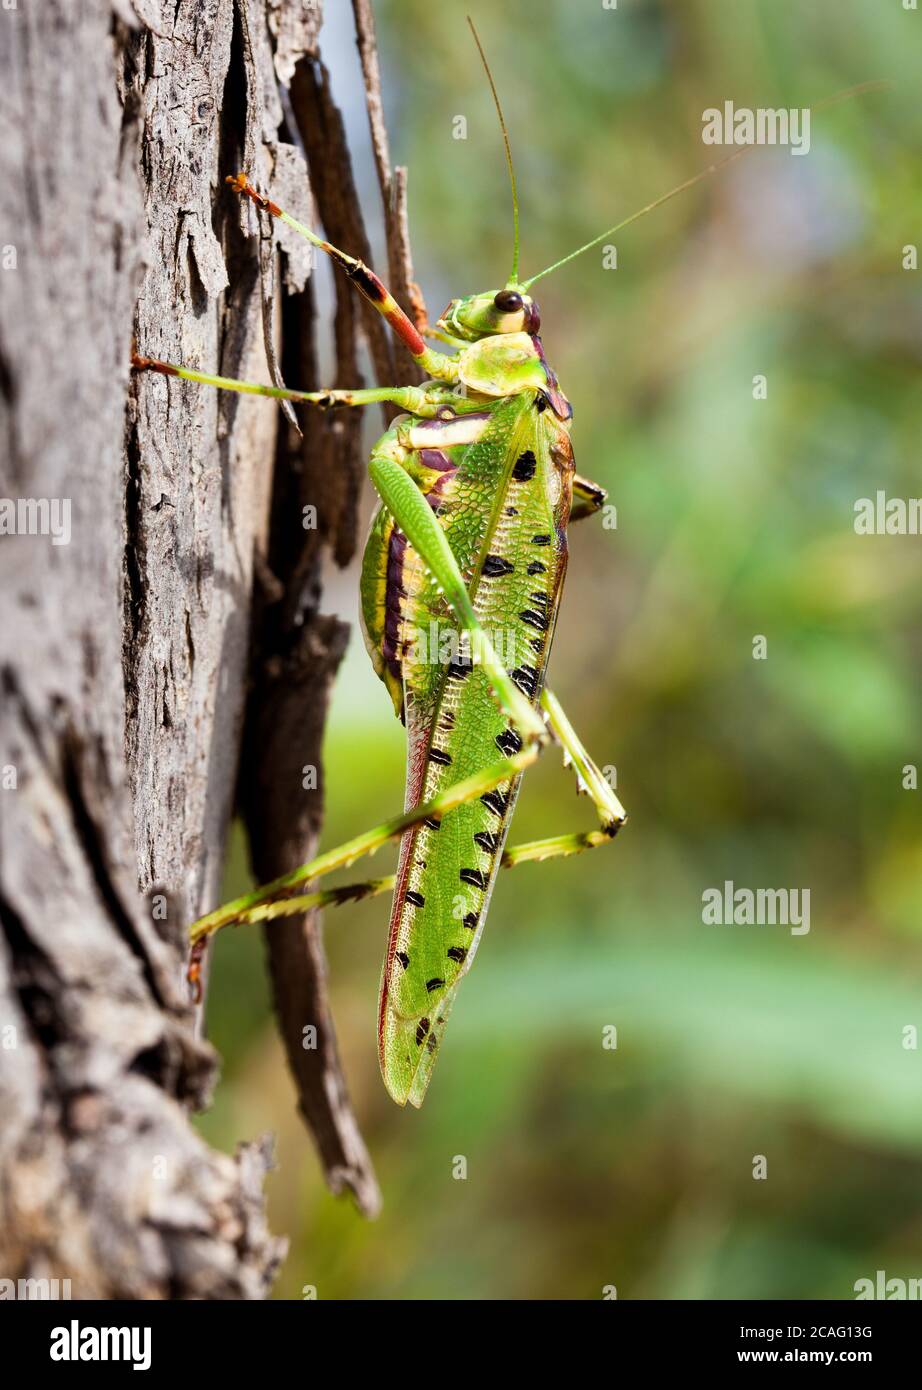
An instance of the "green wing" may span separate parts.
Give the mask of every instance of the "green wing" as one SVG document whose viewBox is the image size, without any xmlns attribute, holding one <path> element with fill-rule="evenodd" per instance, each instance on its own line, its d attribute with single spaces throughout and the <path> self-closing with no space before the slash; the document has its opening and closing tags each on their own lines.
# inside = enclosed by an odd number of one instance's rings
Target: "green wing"
<svg viewBox="0 0 922 1390">
<path fill-rule="evenodd" d="M 468 584 L 475 610 L 519 688 L 536 704 L 542 690 L 566 561 L 566 528 L 572 492 L 572 455 L 566 428 L 529 392 L 501 403 L 479 442 L 467 447 L 449 483 L 442 483 L 437 511 Z M 476 953 L 518 790 L 517 778 L 409 833 L 403 838 L 380 995 L 379 1046 L 382 1073 L 389 1092 L 397 1102 L 421 1105 L 455 994 Z M 498 707 L 480 668 L 441 659 L 420 660 L 423 645 L 431 659 L 431 626 L 452 622 L 443 600 L 424 575 L 406 602 L 406 628 L 428 636 L 403 655 L 402 668 L 408 741 L 407 807 L 414 806 L 518 749 L 517 737 Z"/>
</svg>

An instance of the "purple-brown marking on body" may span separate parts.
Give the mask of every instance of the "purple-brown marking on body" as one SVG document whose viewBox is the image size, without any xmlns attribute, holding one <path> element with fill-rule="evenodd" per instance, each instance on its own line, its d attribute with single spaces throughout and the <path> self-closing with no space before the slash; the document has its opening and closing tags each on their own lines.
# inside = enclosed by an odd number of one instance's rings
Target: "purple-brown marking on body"
<svg viewBox="0 0 922 1390">
<path fill-rule="evenodd" d="M 446 422 L 487 422 L 491 417 L 492 411 L 478 411 L 457 415 L 449 414 L 436 418 L 429 418 L 413 422 L 413 433 L 444 433 Z"/>
<path fill-rule="evenodd" d="M 457 470 L 457 465 L 453 464 L 450 460 L 446 460 L 448 468 L 440 471 L 439 475 L 425 493 L 426 499 L 433 511 L 438 512 L 440 506 L 445 500 L 453 478 Z M 425 450 L 420 452 L 425 453 L 442 452 Z"/>
<path fill-rule="evenodd" d="M 402 617 L 402 600 L 407 596 L 403 584 L 404 562 L 408 538 L 394 525 L 389 536 L 385 591 L 385 615 L 382 642 L 382 656 L 388 669 L 396 678 L 400 677 L 401 668 L 398 653 L 399 630 Z"/>
<path fill-rule="evenodd" d="M 435 471 L 441 472 L 454 471 L 457 467 L 443 450 L 424 448 L 419 451 L 419 460 L 423 467 Z"/>
<path fill-rule="evenodd" d="M 548 364 L 540 337 L 534 334 L 532 340 L 546 376 L 548 385 L 545 393 L 554 412 L 558 418 L 565 421 L 573 417 L 572 407 L 559 389 L 556 375 Z"/>
</svg>

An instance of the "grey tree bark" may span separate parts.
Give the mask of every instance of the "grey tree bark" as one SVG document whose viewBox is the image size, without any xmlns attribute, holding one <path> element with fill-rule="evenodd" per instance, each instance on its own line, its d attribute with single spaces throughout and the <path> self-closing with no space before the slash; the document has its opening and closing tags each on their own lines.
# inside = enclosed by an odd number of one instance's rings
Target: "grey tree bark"
<svg viewBox="0 0 922 1390">
<path fill-rule="evenodd" d="M 183 0 L 158 12 L 155 0 L 49 0 L 0 12 L 0 511 L 0 1276 L 70 1278 L 74 1297 L 263 1297 L 285 1248 L 266 1226 L 261 1182 L 272 1157 L 269 1140 L 243 1143 L 233 1159 L 209 1148 L 189 1124 L 216 1081 L 217 1060 L 198 1027 L 183 979 L 187 923 L 217 902 L 228 822 L 238 803 L 249 826 L 256 876 L 269 878 L 310 857 L 321 823 L 322 794 L 302 790 L 302 765 L 317 765 L 331 680 L 345 645 L 345 626 L 321 612 L 320 564 L 324 547 L 343 565 L 354 552 L 359 433 L 356 419 L 301 416 L 302 435 L 270 405 L 128 370 L 133 339 L 142 354 L 251 378 L 281 371 L 299 386 L 318 385 L 316 308 L 306 248 L 276 223 L 264 227 L 223 185 L 241 167 L 277 201 L 361 255 L 367 248 L 342 127 L 318 51 L 320 0 Z M 372 1215 L 380 1198 L 337 1060 L 318 925 L 310 918 L 272 929 L 269 952 L 277 1009 L 304 1114 L 331 1185 Z M 391 173 L 382 123 L 370 6 L 355 2 L 392 258 L 406 296 L 410 282 L 401 172 Z M 357 345 L 364 332 L 379 381 L 394 380 L 397 363 L 380 321 L 339 286 L 335 330 L 338 385 L 360 384 Z M 318 507 L 318 529 L 302 528 L 304 504 Z M 320 1032 L 316 1051 L 301 1047 L 306 1023 Z"/>
</svg>

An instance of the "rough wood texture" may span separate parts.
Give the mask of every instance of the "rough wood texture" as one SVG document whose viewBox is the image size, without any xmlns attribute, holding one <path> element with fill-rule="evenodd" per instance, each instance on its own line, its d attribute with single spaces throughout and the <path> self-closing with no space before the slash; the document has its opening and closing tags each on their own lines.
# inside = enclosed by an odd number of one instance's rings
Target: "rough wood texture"
<svg viewBox="0 0 922 1390">
<path fill-rule="evenodd" d="M 302 763 L 317 764 L 330 682 L 345 644 L 343 626 L 320 613 L 319 567 L 323 545 L 343 564 L 354 548 L 358 423 L 302 417 L 303 439 L 271 406 L 158 377 L 128 378 L 132 337 L 144 354 L 267 380 L 263 328 L 278 341 L 280 369 L 299 385 L 314 382 L 314 303 L 305 248 L 274 227 L 265 232 L 222 186 L 240 166 L 306 221 L 313 219 L 305 151 L 328 232 L 363 235 L 344 141 L 317 51 L 320 2 L 183 0 L 159 13 L 155 0 L 48 0 L 4 13 L 0 65 L 0 244 L 15 247 L 15 268 L 0 271 L 0 432 L 4 441 L 0 497 L 70 500 L 70 544 L 32 533 L 0 536 L 0 1112 L 0 1264 L 6 1277 L 70 1277 L 75 1297 L 263 1297 L 284 1249 L 264 1225 L 262 1179 L 271 1158 L 267 1142 L 243 1145 L 235 1159 L 209 1149 L 189 1125 L 189 1110 L 207 1100 L 217 1060 L 197 1034 L 183 979 L 187 922 L 215 903 L 245 737 L 241 794 L 260 878 L 307 859 L 319 829 L 322 801 L 299 785 Z M 368 1213 L 380 1198 L 339 1070 L 316 924 L 294 923 L 270 952 L 279 1013 L 303 1108 L 334 1190 L 350 1189 Z M 357 383 L 355 304 L 340 295 L 335 333 L 341 385 Z M 374 362 L 393 372 L 392 348 L 368 322 Z M 319 530 L 301 529 L 303 502 L 319 506 Z M 305 1022 L 320 1030 L 318 1051 L 299 1047 Z M 278 82 L 293 81 L 297 128 Z M 297 781 L 279 798 L 277 773 Z"/>
</svg>

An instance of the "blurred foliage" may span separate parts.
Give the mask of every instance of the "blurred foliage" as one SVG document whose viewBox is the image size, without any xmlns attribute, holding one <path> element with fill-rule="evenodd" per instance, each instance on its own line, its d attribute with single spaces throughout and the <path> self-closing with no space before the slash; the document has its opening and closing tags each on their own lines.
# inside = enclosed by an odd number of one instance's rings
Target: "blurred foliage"
<svg viewBox="0 0 922 1390">
<path fill-rule="evenodd" d="M 551 670 L 553 684 L 600 763 L 614 764 L 632 823 L 613 847 L 581 860 L 525 868 L 499 881 L 482 950 L 461 995 L 425 1109 L 399 1113 L 379 1085 L 374 1038 L 375 998 L 388 911 L 379 900 L 326 919 L 336 1017 L 356 1106 L 384 1187 L 384 1216 L 369 1225 L 325 1192 L 267 1009 L 259 940 L 241 931 L 218 943 L 209 1030 L 226 1058 L 225 1080 L 204 1129 L 224 1146 L 269 1126 L 279 1133 L 280 1168 L 271 1183 L 271 1224 L 293 1240 L 278 1295 L 297 1298 L 309 1283 L 325 1298 L 597 1298 L 613 1282 L 622 1298 L 849 1297 L 857 1277 L 922 1275 L 922 1053 L 903 1048 L 903 1028 L 922 1027 L 922 792 L 903 789 L 902 767 L 922 762 L 922 539 L 855 536 L 852 507 L 859 496 L 920 494 L 922 314 L 919 274 L 901 270 L 902 249 L 922 227 L 918 82 L 922 16 L 876 0 L 625 0 L 611 12 L 598 1 L 509 0 L 501 7 L 472 0 L 509 120 L 522 200 L 523 270 L 529 275 L 711 161 L 700 141 L 701 112 L 710 105 L 803 106 L 866 79 L 891 78 L 893 88 L 815 114 L 809 157 L 761 150 L 619 235 L 616 272 L 594 250 L 540 285 L 545 347 L 575 408 L 576 466 L 609 488 L 619 527 L 574 527 L 569 580 Z M 394 158 L 409 165 L 416 270 L 434 313 L 453 295 L 502 284 L 511 258 L 508 193 L 492 103 L 460 10 L 415 0 L 377 6 Z M 339 682 L 327 741 L 327 844 L 389 814 L 402 799 L 403 739 L 356 634 Z M 701 924 L 701 893 L 728 878 L 740 886 L 811 888 L 811 931 Z M 591 810 L 550 755 L 522 793 L 516 839 L 592 822 Z M 357 67 L 349 35 L 334 57 L 334 77 L 361 143 Z M 357 586 L 351 572 L 327 590 L 355 618 Z M 468 1158 L 468 1180 L 451 1179 L 453 1155 Z M 618 1025 L 618 1050 L 602 1049 L 604 1025 Z M 468 140 L 451 139 L 455 115 L 468 116 Z M 375 186 L 364 179 L 369 216 L 379 224 Z M 767 636 L 767 661 L 752 660 L 754 635 Z M 767 400 L 752 399 L 755 374 L 768 377 Z M 751 1176 L 757 1154 L 767 1156 L 767 1181 Z"/>
</svg>

